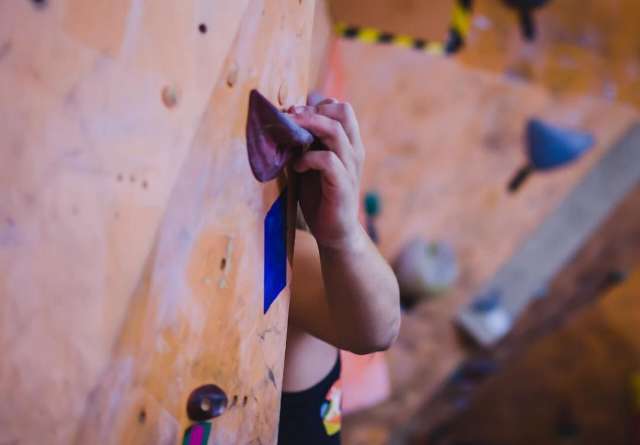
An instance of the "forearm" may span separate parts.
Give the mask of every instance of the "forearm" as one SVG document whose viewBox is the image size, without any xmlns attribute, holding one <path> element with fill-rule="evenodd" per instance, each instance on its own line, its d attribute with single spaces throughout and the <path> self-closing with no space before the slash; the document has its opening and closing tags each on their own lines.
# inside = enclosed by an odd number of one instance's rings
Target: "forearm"
<svg viewBox="0 0 640 445">
<path fill-rule="evenodd" d="M 324 247 L 319 244 L 319 250 L 325 291 L 330 314 L 338 334 L 347 349 L 363 354 L 386 349 L 391 345 L 397 336 L 400 324 L 399 291 L 396 279 L 392 271 L 362 227 L 358 225 L 357 233 L 342 247 Z"/>
</svg>

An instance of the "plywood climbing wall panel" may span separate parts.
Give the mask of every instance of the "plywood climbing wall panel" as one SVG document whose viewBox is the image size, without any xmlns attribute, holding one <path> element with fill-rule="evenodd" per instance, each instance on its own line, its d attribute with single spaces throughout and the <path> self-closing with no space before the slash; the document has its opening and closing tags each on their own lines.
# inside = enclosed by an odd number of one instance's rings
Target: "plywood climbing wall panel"
<svg viewBox="0 0 640 445">
<path fill-rule="evenodd" d="M 224 390 L 228 398 L 227 412 L 213 421 L 212 438 L 216 443 L 275 443 L 288 303 L 286 288 L 264 314 L 263 297 L 265 218 L 279 196 L 286 196 L 286 177 L 261 186 L 252 176 L 246 156 L 244 135 L 249 89 L 256 88 L 281 106 L 302 102 L 305 96 L 313 1 L 145 1 L 129 0 L 88 2 L 62 0 L 0 2 L 0 360 L 0 443 L 113 443 L 177 444 L 189 424 L 185 408 L 191 390 L 211 382 Z"/>
</svg>

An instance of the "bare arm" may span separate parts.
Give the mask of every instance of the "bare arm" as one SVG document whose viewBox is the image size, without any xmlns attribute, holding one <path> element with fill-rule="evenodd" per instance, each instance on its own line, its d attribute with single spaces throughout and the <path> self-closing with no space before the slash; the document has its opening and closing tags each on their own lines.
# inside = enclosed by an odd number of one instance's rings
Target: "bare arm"
<svg viewBox="0 0 640 445">
<path fill-rule="evenodd" d="M 355 116 L 350 105 L 327 100 L 314 107 L 296 107 L 293 115 L 294 119 L 321 139 L 327 150 L 306 152 L 293 166 L 301 175 L 300 201 L 302 209 L 313 236 L 298 234 L 294 263 L 293 292 L 291 307 L 291 323 L 318 338 L 337 347 L 361 354 L 387 349 L 396 338 L 400 324 L 399 293 L 395 276 L 365 232 L 358 220 L 359 185 L 364 153 Z"/>
</svg>

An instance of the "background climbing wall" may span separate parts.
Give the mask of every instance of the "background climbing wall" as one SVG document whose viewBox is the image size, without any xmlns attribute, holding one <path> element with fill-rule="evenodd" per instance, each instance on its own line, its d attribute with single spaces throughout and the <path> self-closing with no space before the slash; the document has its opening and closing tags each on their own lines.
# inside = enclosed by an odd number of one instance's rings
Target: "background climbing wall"
<svg viewBox="0 0 640 445">
<path fill-rule="evenodd" d="M 640 289 L 640 271 L 635 269 L 626 282 L 607 292 L 596 304 L 578 311 L 573 318 L 554 333 L 538 341 L 516 362 L 510 362 L 500 374 L 491 378 L 461 415 L 448 425 L 443 437 L 436 443 L 497 443 L 520 444 L 530 443 L 559 444 L 570 443 L 589 444 L 637 444 L 638 420 L 637 391 L 633 392 L 632 381 L 635 376 L 640 376 L 640 343 L 637 333 L 640 316 L 638 293 Z M 431 443 L 428 437 L 416 437 L 407 443 L 418 444 Z"/>
<path fill-rule="evenodd" d="M 363 190 L 377 190 L 382 198 L 383 210 L 378 222 L 381 249 L 386 258 L 393 259 L 404 243 L 417 236 L 444 241 L 452 245 L 458 255 L 461 275 L 454 288 L 442 298 L 433 300 L 404 315 L 400 338 L 387 354 L 393 391 L 390 401 L 361 414 L 346 435 L 354 443 L 386 443 L 389 431 L 402 424 L 464 358 L 467 354 L 453 323 L 457 311 L 470 300 L 527 238 L 638 117 L 637 112 L 629 107 L 591 98 L 558 99 L 543 88 L 502 79 L 492 74 L 471 70 L 452 60 L 438 59 L 407 50 L 340 41 L 343 60 L 359 60 L 358 64 L 344 64 L 346 96 L 358 113 L 367 150 L 363 179 Z M 532 115 L 589 129 L 597 136 L 598 147 L 570 169 L 534 177 L 515 195 L 509 195 L 505 189 L 513 174 L 525 160 L 521 137 L 527 120 Z M 367 435 L 360 441 L 356 425 L 382 431 L 379 441 Z M 605 113 L 610 119 L 599 119 Z"/>
<path fill-rule="evenodd" d="M 638 117 L 633 96 L 637 61 L 637 37 L 629 23 L 637 20 L 639 9 L 633 1 L 551 2 L 551 6 L 537 14 L 540 38 L 531 45 L 522 40 L 514 13 L 497 1 L 475 1 L 475 12 L 466 48 L 451 59 L 441 59 L 393 46 L 372 45 L 341 39 L 328 46 L 327 57 L 334 69 L 317 83 L 335 89 L 353 104 L 359 118 L 367 150 L 362 189 L 378 191 L 382 201 L 382 214 L 376 219 L 382 252 L 392 260 L 405 242 L 416 236 L 445 241 L 454 247 L 460 262 L 460 277 L 452 291 L 405 314 L 399 340 L 387 354 L 392 389 L 391 398 L 375 407 L 345 418 L 344 439 L 347 444 L 384 444 L 395 438 L 393 432 L 409 422 L 422 423 L 430 405 L 425 404 L 470 352 L 458 334 L 453 323 L 456 315 L 562 202 L 564 197 L 597 165 Z M 599 142 L 593 151 L 569 168 L 532 177 L 517 194 L 507 194 L 506 187 L 516 170 L 526 161 L 523 140 L 524 125 L 532 115 L 565 126 L 591 131 Z M 379 1 L 359 15 L 353 13 L 363 3 L 358 0 L 330 1 L 330 19 L 433 39 L 451 19 L 440 7 L 450 2 Z M 612 102 L 616 98 L 627 100 L 626 104 Z"/>
<path fill-rule="evenodd" d="M 176 444 L 189 424 L 185 408 L 188 395 L 197 386 L 214 382 L 227 393 L 229 408 L 213 422 L 212 435 L 216 443 L 275 443 L 289 292 L 285 291 L 263 314 L 264 217 L 285 186 L 283 178 L 261 186 L 250 173 L 244 137 L 249 90 L 255 87 L 281 107 L 305 101 L 309 45 L 314 4 L 312 0 L 245 1 L 174 1 L 103 0 L 89 3 L 79 0 L 0 1 L 0 366 L 0 443 L 127 443 Z"/>
</svg>

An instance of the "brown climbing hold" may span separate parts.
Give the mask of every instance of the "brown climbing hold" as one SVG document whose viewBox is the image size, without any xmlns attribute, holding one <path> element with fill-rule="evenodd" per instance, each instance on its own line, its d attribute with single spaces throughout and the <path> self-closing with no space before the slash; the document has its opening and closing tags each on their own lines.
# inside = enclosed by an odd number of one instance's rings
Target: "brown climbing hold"
<svg viewBox="0 0 640 445">
<path fill-rule="evenodd" d="M 227 407 L 228 403 L 228 399 L 224 391 L 216 385 L 208 384 L 197 388 L 193 390 L 188 399 L 187 404 L 187 412 L 188 416 L 192 421 L 201 422 L 217 417 L 223 414 Z"/>
<path fill-rule="evenodd" d="M 230 68 L 227 77 L 226 82 L 229 87 L 233 87 L 237 81 L 239 72 L 238 66 L 234 63 L 233 63 Z"/>
<path fill-rule="evenodd" d="M 162 100 L 164 104 L 167 108 L 173 108 L 177 105 L 178 99 L 178 92 L 176 88 L 172 86 L 165 86 L 162 91 Z"/>
<path fill-rule="evenodd" d="M 252 90 L 250 95 L 249 110 L 246 130 L 248 155 L 251 168 L 254 175 L 258 181 L 265 182 L 277 177 L 288 162 L 296 153 L 311 146 L 314 141 L 313 135 L 298 125 L 286 114 L 280 111 L 256 90 Z"/>
</svg>

